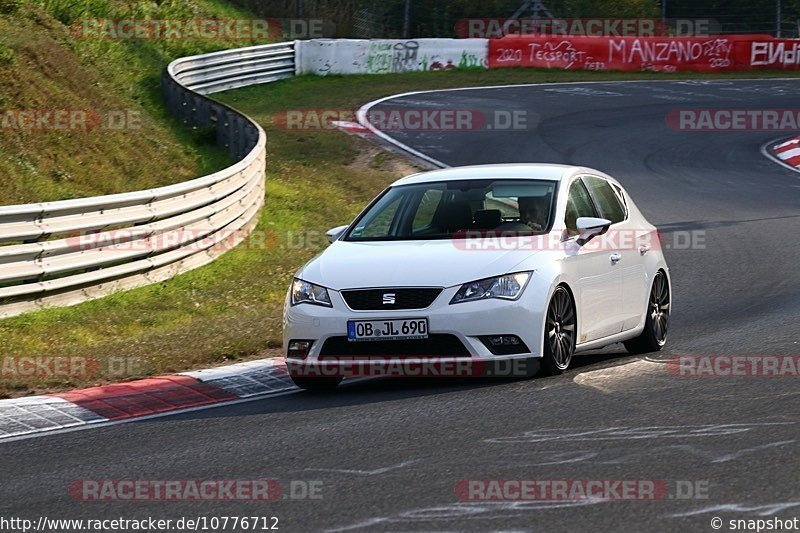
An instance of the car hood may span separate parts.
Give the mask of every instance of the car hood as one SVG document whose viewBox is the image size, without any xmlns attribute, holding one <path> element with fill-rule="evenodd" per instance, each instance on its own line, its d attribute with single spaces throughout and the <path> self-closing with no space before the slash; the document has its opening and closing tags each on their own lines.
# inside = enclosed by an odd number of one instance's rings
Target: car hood
<svg viewBox="0 0 800 533">
<path fill-rule="evenodd" d="M 435 240 L 435 241 L 359 242 L 337 241 L 303 267 L 297 275 L 304 280 L 336 290 L 364 287 L 438 286 L 448 287 L 475 280 L 507 273 L 535 252 L 528 250 L 464 250 L 457 240 Z"/>
</svg>

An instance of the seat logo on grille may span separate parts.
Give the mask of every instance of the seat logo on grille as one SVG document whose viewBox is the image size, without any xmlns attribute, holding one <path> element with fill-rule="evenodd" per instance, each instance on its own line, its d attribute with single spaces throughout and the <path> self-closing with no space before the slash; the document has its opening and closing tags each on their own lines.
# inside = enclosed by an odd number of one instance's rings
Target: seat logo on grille
<svg viewBox="0 0 800 533">
<path fill-rule="evenodd" d="M 385 305 L 395 305 L 396 301 L 396 294 L 394 293 L 384 293 L 382 296 L 382 303 Z"/>
</svg>

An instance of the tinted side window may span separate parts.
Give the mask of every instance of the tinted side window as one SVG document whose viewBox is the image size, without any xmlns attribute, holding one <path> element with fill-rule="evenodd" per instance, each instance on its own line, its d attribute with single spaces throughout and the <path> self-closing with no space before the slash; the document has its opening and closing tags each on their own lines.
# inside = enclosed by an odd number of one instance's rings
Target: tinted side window
<svg viewBox="0 0 800 533">
<path fill-rule="evenodd" d="M 576 180 L 570 187 L 566 209 L 565 224 L 570 237 L 574 236 L 578 234 L 577 225 L 577 218 L 582 217 L 598 217 L 597 213 L 588 192 L 586 188 L 581 180 Z"/>
<path fill-rule="evenodd" d="M 591 176 L 588 176 L 583 178 L 595 201 L 600 212 L 601 217 L 609 220 L 613 223 L 622 222 L 625 218 L 625 208 L 620 202 L 617 194 L 614 190 L 609 182 L 603 179 Z"/>
<path fill-rule="evenodd" d="M 423 195 L 415 213 L 412 225 L 412 231 L 417 231 L 423 229 L 432 225 L 434 216 L 444 193 L 442 189 L 428 189 Z"/>
</svg>

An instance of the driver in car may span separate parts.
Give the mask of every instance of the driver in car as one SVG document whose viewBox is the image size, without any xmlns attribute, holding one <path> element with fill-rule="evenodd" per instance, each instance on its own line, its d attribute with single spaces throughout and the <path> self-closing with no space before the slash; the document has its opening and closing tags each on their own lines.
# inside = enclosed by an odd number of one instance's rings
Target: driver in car
<svg viewBox="0 0 800 533">
<path fill-rule="evenodd" d="M 548 197 L 518 197 L 518 204 L 521 223 L 526 225 L 536 232 L 540 232 L 544 230 L 547 225 L 547 221 L 549 213 L 549 206 Z"/>
</svg>

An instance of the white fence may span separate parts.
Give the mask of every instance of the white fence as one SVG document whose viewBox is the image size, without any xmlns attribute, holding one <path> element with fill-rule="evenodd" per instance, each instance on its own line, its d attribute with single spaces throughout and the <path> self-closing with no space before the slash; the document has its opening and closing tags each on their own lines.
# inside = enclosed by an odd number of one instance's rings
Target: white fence
<svg viewBox="0 0 800 533">
<path fill-rule="evenodd" d="M 70 305 L 109 294 L 115 291 L 157 282 L 207 263 L 244 239 L 256 224 L 258 212 L 263 203 L 266 150 L 265 133 L 255 122 L 237 111 L 201 95 L 252 84 L 268 82 L 294 75 L 294 42 L 246 48 L 178 59 L 165 68 L 163 83 L 167 104 L 187 125 L 216 127 L 218 141 L 239 161 L 222 171 L 182 183 L 149 190 L 72 200 L 0 207 L 0 316 L 4 317 L 50 306 Z"/>
</svg>

